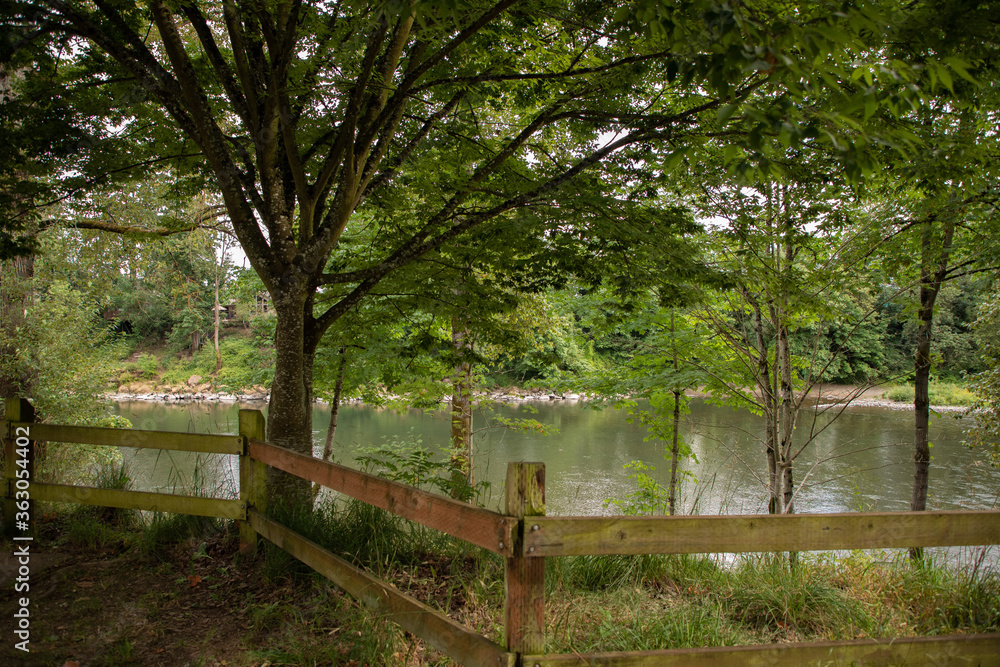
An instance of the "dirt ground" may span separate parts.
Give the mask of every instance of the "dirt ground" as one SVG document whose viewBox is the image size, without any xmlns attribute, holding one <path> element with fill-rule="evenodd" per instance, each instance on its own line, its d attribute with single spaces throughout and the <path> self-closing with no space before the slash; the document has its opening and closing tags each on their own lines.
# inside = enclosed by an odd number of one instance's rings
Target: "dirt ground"
<svg viewBox="0 0 1000 667">
<path fill-rule="evenodd" d="M 442 655 L 386 620 L 373 627 L 370 615 L 359 614 L 359 603 L 322 577 L 282 576 L 275 580 L 263 576 L 262 556 L 240 554 L 236 527 L 167 545 L 152 555 L 136 547 L 136 533 L 109 531 L 112 541 L 96 547 L 68 537 L 72 515 L 51 515 L 38 521 L 38 535 L 30 545 L 29 592 L 17 592 L 18 562 L 14 553 L 23 543 L 4 539 L 0 549 L 0 614 L 7 624 L 0 647 L 0 665 L 40 665 L 62 667 L 129 665 L 224 667 L 268 667 L 309 665 L 423 667 L 442 663 Z M 448 600 L 447 609 L 466 623 L 489 627 L 492 621 L 467 600 L 462 587 L 455 587 L 454 578 L 468 578 L 471 560 L 431 559 L 411 571 L 395 573 L 393 583 L 400 589 L 423 600 Z M 17 651 L 14 632 L 20 597 L 30 598 L 30 652 Z M 386 632 L 397 637 L 387 650 L 384 640 Z M 368 650 L 379 657 L 357 659 Z"/>
<path fill-rule="evenodd" d="M 276 586 L 250 586 L 233 562 L 237 554 L 233 539 L 221 535 L 197 544 L 187 543 L 169 547 L 158 563 L 135 553 L 125 553 L 122 544 L 93 549 L 47 543 L 45 531 L 31 545 L 29 593 L 16 593 L 11 579 L 14 544 L 4 542 L 0 571 L 4 576 L 0 614 L 12 624 L 21 595 L 30 598 L 30 654 L 15 649 L 10 630 L 0 649 L 0 665 L 60 665 L 66 667 L 81 665 L 228 665 L 245 653 L 249 625 L 246 611 L 252 598 L 283 595 Z"/>
<path fill-rule="evenodd" d="M 287 621 L 279 617 L 283 610 L 315 606 L 318 592 L 307 582 L 272 582 L 259 575 L 259 562 L 238 554 L 238 539 L 232 531 L 170 545 L 152 557 L 120 542 L 94 547 L 77 544 L 59 537 L 64 528 L 43 523 L 30 549 L 29 592 L 15 592 L 18 565 L 13 553 L 23 542 L 4 541 L 0 549 L 0 576 L 3 580 L 0 598 L 0 614 L 8 625 L 0 650 L 0 665 L 52 665 L 62 667 L 97 665 L 139 665 L 268 667 L 290 663 L 257 658 L 279 643 L 279 633 L 287 630 Z M 30 597 L 30 653 L 16 650 L 15 617 L 22 596 Z M 336 643 L 339 627 L 313 627 L 306 619 L 302 635 Z M 331 586 L 322 595 L 323 605 L 354 604 Z M 358 665 L 347 658 L 318 664 Z M 336 614 L 325 614 L 326 622 Z"/>
</svg>

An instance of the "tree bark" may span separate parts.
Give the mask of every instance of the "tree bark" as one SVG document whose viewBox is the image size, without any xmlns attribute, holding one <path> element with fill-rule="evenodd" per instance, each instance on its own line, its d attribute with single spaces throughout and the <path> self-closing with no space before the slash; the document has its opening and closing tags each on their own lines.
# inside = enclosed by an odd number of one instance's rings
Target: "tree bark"
<svg viewBox="0 0 1000 667">
<path fill-rule="evenodd" d="M 468 361 L 462 360 L 457 364 L 452 380 L 451 419 L 451 461 L 455 470 L 452 481 L 456 482 L 453 495 L 459 495 L 463 484 L 471 487 L 474 483 L 472 443 L 472 388 L 471 365 Z M 465 324 L 457 315 L 452 320 L 452 341 L 455 348 L 461 355 L 470 348 L 469 333 Z"/>
<path fill-rule="evenodd" d="M 215 272 L 214 289 L 214 348 L 216 363 L 214 374 L 218 374 L 221 369 L 222 361 L 219 344 L 220 322 L 219 276 L 219 268 L 217 267 Z"/>
<path fill-rule="evenodd" d="M 919 323 L 915 361 L 915 387 L 914 408 L 915 420 L 914 443 L 914 482 L 911 500 L 911 511 L 926 511 L 929 480 L 930 447 L 929 438 L 929 380 L 932 363 L 931 354 L 934 305 L 942 284 L 947 275 L 947 268 L 956 225 L 951 220 L 944 222 L 940 248 L 934 248 L 934 222 L 930 220 L 925 223 L 921 241 L 921 271 Z M 920 550 L 911 550 L 911 555 L 920 556 Z"/>
<path fill-rule="evenodd" d="M 346 348 L 342 346 L 339 350 L 339 358 L 337 376 L 331 406 L 331 415 L 322 454 L 322 460 L 327 461 L 331 460 L 333 444 L 338 424 L 339 412 L 347 363 Z M 323 486 L 318 484 L 314 484 L 312 492 L 314 501 Z"/>
<path fill-rule="evenodd" d="M 770 498 L 769 503 L 769 513 L 778 513 L 778 479 L 777 432 L 777 407 L 775 403 L 775 395 L 772 385 L 772 375 L 768 357 L 768 349 L 767 340 L 764 334 L 762 313 L 758 304 L 753 302 L 753 325 L 757 351 L 757 368 L 756 373 L 758 389 L 760 390 L 765 424 L 765 448 Z"/>
<path fill-rule="evenodd" d="M 267 427 L 267 442 L 307 455 L 312 456 L 312 415 L 311 392 L 307 391 L 307 385 L 311 385 L 311 353 L 307 354 L 305 343 L 305 296 L 298 299 L 275 300 L 276 322 L 275 345 L 275 373 L 270 394 Z M 291 504 L 309 505 L 311 501 L 311 490 L 308 482 L 269 467 L 268 476 L 269 495 Z"/>
<path fill-rule="evenodd" d="M 676 388 L 672 391 L 673 399 L 673 409 L 671 455 L 671 465 L 668 495 L 668 511 L 671 516 L 676 515 L 676 500 L 677 478 L 679 459 L 679 431 L 681 416 L 680 404 L 683 394 L 681 388 Z M 679 370 L 679 363 L 677 349 L 675 318 L 675 311 L 671 308 L 670 319 L 670 326 L 672 349 L 672 364 L 675 375 Z"/>
<path fill-rule="evenodd" d="M 671 466 L 668 497 L 669 516 L 676 515 L 676 500 L 677 478 L 679 459 L 679 429 L 681 416 L 680 405 L 682 398 L 682 392 L 678 390 L 673 390 L 673 417 L 672 432 L 671 455 Z M 675 357 L 675 369 L 676 367 L 676 355 Z"/>
<path fill-rule="evenodd" d="M 779 438 L 779 454 L 781 474 L 781 487 L 782 493 L 779 513 L 792 513 L 791 503 L 793 494 L 792 473 L 792 440 L 794 432 L 797 412 L 793 393 L 791 353 L 787 326 L 782 323 L 778 326 L 777 351 L 780 379 Z"/>
</svg>

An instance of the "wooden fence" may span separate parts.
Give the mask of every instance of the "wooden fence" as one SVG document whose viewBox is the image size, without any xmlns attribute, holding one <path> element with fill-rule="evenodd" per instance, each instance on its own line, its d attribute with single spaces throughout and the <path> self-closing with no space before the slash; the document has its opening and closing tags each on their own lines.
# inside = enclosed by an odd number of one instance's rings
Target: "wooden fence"
<svg viewBox="0 0 1000 667">
<path fill-rule="evenodd" d="M 220 517 L 240 521 L 241 543 L 249 549 L 264 537 L 331 580 L 348 593 L 460 663 L 467 666 L 552 667 L 566 665 L 632 667 L 699 665 L 971 664 L 1000 666 L 1000 634 L 987 634 L 631 652 L 545 654 L 545 557 L 592 554 L 731 553 L 1000 544 L 1000 511 L 684 517 L 545 517 L 545 471 L 543 463 L 509 463 L 507 472 L 504 515 L 332 463 L 325 462 L 264 442 L 264 416 L 258 411 L 240 410 L 239 435 L 229 436 L 58 426 L 34 423 L 31 405 L 23 399 L 7 399 L 7 422 L 0 424 L 5 456 L 4 528 L 9 534 L 15 529 L 16 492 L 27 490 L 31 499 Z M 265 477 L 268 465 L 502 555 L 505 559 L 504 647 L 349 563 L 265 515 L 267 503 Z M 32 442 L 42 440 L 239 455 L 240 499 L 219 499 L 41 483 L 20 484 L 31 475 Z"/>
</svg>

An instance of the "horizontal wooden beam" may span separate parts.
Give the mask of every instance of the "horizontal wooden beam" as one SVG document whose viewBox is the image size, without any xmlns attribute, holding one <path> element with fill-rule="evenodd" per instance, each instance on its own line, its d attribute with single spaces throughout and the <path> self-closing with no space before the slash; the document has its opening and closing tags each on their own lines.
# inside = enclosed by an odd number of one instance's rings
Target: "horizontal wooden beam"
<svg viewBox="0 0 1000 667">
<path fill-rule="evenodd" d="M 731 553 L 984 545 L 1000 543 L 1000 510 L 981 511 L 762 515 L 622 517 L 536 517 L 525 525 L 524 551 L 526 556 L 555 556 L 605 554 Z"/>
<path fill-rule="evenodd" d="M 653 667 L 738 665 L 768 667 L 798 667 L 802 665 L 843 665 L 862 664 L 868 667 L 895 665 L 941 665 L 966 664 L 984 667 L 1000 667 L 1000 634 L 983 634 L 912 638 L 809 643 L 689 649 L 675 649 L 655 651 L 549 655 L 524 655 L 521 663 L 530 667 L 564 667 L 568 666 L 607 667 Z"/>
<path fill-rule="evenodd" d="M 155 431 L 41 424 L 9 423 L 9 428 L 29 426 L 32 440 L 139 448 L 147 448 L 204 453 L 233 454 L 238 455 L 243 453 L 243 442 L 241 436 L 233 435 L 200 434 L 177 432 Z"/>
<path fill-rule="evenodd" d="M 510 556 L 517 520 L 485 509 L 336 464 L 324 461 L 264 442 L 251 440 L 247 448 L 252 458 L 304 479 L 317 483 L 410 520 L 459 538 L 499 554 Z"/>
<path fill-rule="evenodd" d="M 128 490 L 110 489 L 33 482 L 29 488 L 32 499 L 42 501 L 72 503 L 159 512 L 166 512 L 229 519 L 233 520 L 246 518 L 246 503 L 239 500 L 210 498 Z"/>
<path fill-rule="evenodd" d="M 501 647 L 442 613 L 437 611 L 357 568 L 311 541 L 278 523 L 250 509 L 249 520 L 254 530 L 299 560 L 323 575 L 370 608 L 396 623 L 463 665 L 514 667 L 516 654 L 505 652 Z"/>
</svg>

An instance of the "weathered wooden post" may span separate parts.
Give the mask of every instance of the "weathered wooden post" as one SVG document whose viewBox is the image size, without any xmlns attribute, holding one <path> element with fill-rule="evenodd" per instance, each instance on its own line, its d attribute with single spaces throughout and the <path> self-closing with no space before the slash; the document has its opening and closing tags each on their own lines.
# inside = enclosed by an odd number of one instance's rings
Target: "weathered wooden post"
<svg viewBox="0 0 1000 667">
<path fill-rule="evenodd" d="M 6 419 L 8 423 L 8 432 L 3 434 L 6 492 L 4 499 L 3 520 L 5 534 L 10 537 L 17 535 L 35 535 L 34 504 L 30 499 L 30 484 L 34 475 L 34 443 L 31 437 L 31 426 L 14 427 L 15 422 L 30 424 L 35 420 L 34 408 L 27 399 L 7 398 L 5 402 Z"/>
<path fill-rule="evenodd" d="M 545 557 L 534 557 L 524 553 L 524 534 L 532 529 L 531 517 L 545 515 L 545 469 L 543 463 L 513 463 L 508 464 L 506 483 L 506 514 L 519 518 L 519 522 L 513 547 L 513 556 L 506 558 L 504 620 L 507 650 L 521 654 L 540 654 L 544 652 L 545 638 L 545 590 L 544 577 Z"/>
<path fill-rule="evenodd" d="M 246 503 L 248 510 L 253 509 L 263 514 L 266 510 L 267 502 L 266 477 L 266 463 L 251 459 L 249 455 L 249 440 L 265 441 L 266 423 L 262 412 L 256 410 L 240 409 L 239 414 L 239 434 L 243 439 L 243 452 L 240 458 L 240 499 Z M 240 551 L 249 553 L 257 548 L 258 535 L 246 519 L 240 522 Z"/>
</svg>

